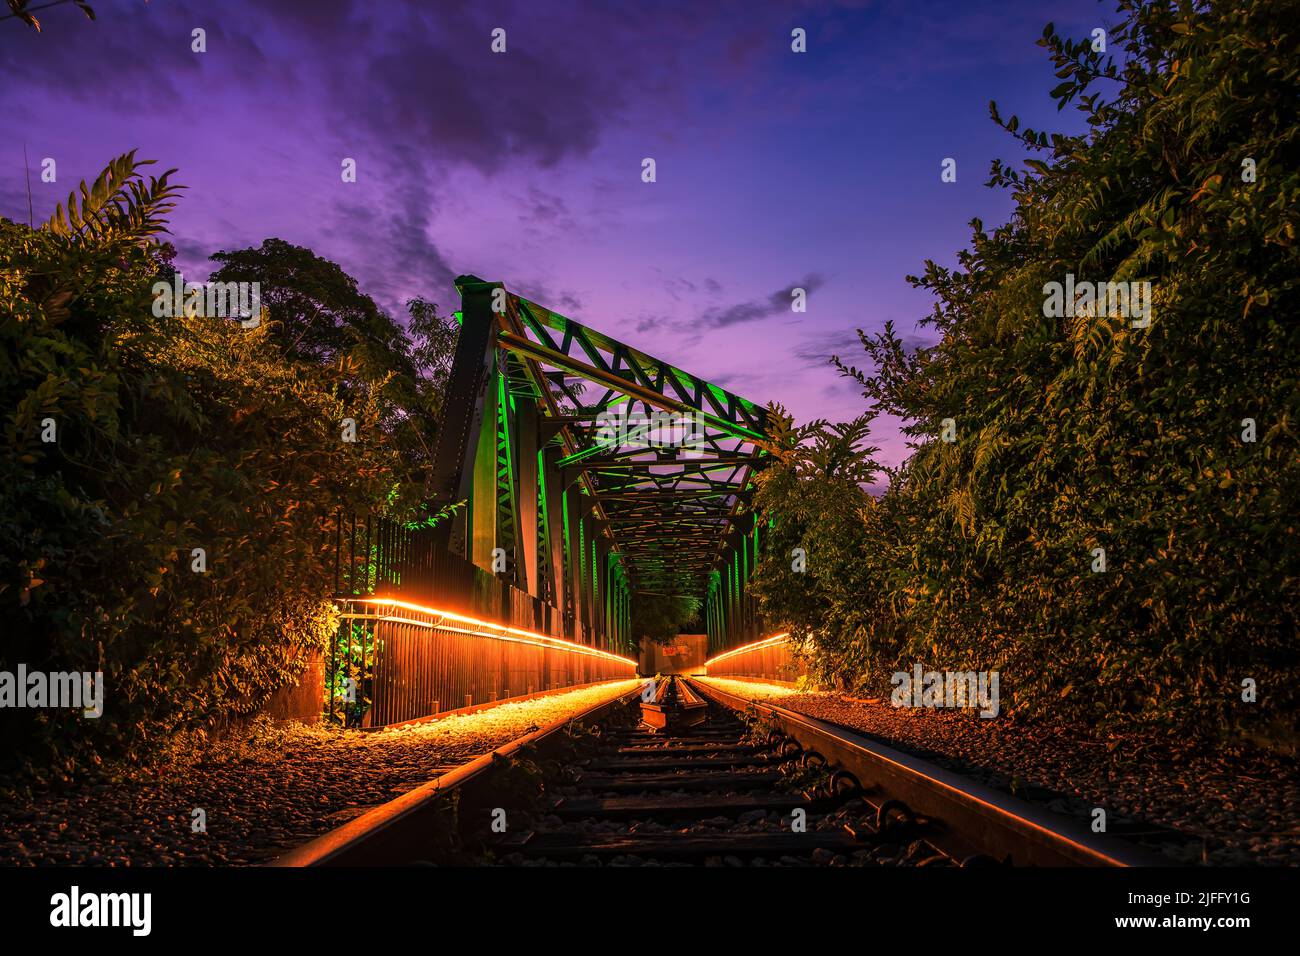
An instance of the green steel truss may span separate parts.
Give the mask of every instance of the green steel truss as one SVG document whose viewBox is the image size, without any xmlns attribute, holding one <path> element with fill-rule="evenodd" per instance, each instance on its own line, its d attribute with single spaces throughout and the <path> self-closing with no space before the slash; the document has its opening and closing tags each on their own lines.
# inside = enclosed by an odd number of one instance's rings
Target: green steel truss
<svg viewBox="0 0 1300 956">
<path fill-rule="evenodd" d="M 435 459 L 434 495 L 442 501 L 466 500 L 466 509 L 443 530 L 446 546 L 561 610 L 568 635 L 585 643 L 630 648 L 629 614 L 635 595 L 689 595 L 704 599 L 711 646 L 730 646 L 755 637 L 758 625 L 744 587 L 757 555 L 759 536 L 748 511 L 754 467 L 761 462 L 767 422 L 764 408 L 672 365 L 505 290 L 503 285 L 464 275 L 456 281 L 462 298 L 461 327 Z M 691 439 L 687 449 L 678 444 L 687 430 Z"/>
</svg>

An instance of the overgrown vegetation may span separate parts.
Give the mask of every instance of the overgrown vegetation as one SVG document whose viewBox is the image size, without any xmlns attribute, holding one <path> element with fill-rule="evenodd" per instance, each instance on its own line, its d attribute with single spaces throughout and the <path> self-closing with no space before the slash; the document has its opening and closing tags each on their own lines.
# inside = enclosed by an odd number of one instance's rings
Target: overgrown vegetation
<svg viewBox="0 0 1300 956">
<path fill-rule="evenodd" d="M 631 607 L 631 632 L 638 640 L 647 639 L 655 643 L 670 644 L 678 634 L 698 631 L 702 627 L 698 617 L 703 602 L 697 597 L 681 595 L 661 595 L 638 592 L 634 597 Z"/>
<path fill-rule="evenodd" d="M 226 277 L 267 282 L 267 321 L 252 329 L 230 319 L 155 314 L 152 284 L 173 277 L 168 247 L 157 242 L 178 192 L 168 174 L 146 180 L 141 163 L 128 153 L 39 230 L 0 219 L 0 404 L 5 410 L 5 448 L 0 464 L 0 611 L 6 620 L 0 667 L 104 673 L 106 709 L 98 721 L 67 709 L 0 709 L 7 755 L 41 779 L 62 780 L 112 754 L 139 757 L 177 729 L 202 725 L 224 712 L 251 713 L 277 688 L 297 678 L 305 651 L 320 646 L 335 627 L 328 520 L 338 508 L 417 517 L 452 328 L 419 300 L 411 333 L 389 320 L 337 266 L 273 239 L 257 250 L 222 254 Z M 342 441 L 345 417 L 355 420 L 357 441 Z"/>
<path fill-rule="evenodd" d="M 1083 136 L 1048 134 L 993 117 L 1034 154 L 1021 172 L 995 161 L 989 185 L 1011 190 L 1016 210 L 1007 225 L 987 232 L 979 220 L 955 270 L 930 263 L 912 282 L 939 300 L 927 322 L 943 336 L 937 346 L 908 351 L 892 330 L 861 336 L 866 368 L 836 360 L 870 403 L 865 417 L 842 427 L 819 422 L 775 435 L 776 465 L 759 478 L 758 510 L 777 521 L 754 586 L 768 622 L 812 640 L 819 677 L 858 690 L 887 693 L 889 674 L 919 661 L 928 667 L 1000 671 L 1004 711 L 1030 717 L 1160 726 L 1211 735 L 1294 721 L 1300 699 L 1297 518 L 1300 339 L 1296 231 L 1300 208 L 1297 31 L 1288 10 L 1274 3 L 1125 3 L 1105 54 L 1046 28 L 1042 41 L 1063 80 L 1051 96 L 1082 109 L 1091 130 Z M 1115 311 L 1046 319 L 1044 286 L 1071 273 L 1080 281 L 1150 281 L 1155 297 L 1150 326 L 1141 327 Z M 906 418 L 916 449 L 877 499 L 861 487 L 881 471 L 865 441 L 871 418 L 881 411 Z M 807 574 L 792 573 L 790 552 L 807 549 Z M 1247 680 L 1257 683 L 1258 702 L 1242 701 Z"/>
</svg>

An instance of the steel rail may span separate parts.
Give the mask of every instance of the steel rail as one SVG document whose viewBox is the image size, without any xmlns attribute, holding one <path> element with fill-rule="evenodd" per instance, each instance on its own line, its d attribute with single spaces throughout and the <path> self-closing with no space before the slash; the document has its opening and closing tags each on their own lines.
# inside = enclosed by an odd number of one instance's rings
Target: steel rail
<svg viewBox="0 0 1300 956">
<path fill-rule="evenodd" d="M 1152 852 L 1104 834 L 1092 833 L 1088 828 L 1032 804 L 980 784 L 928 762 L 879 743 L 849 729 L 785 709 L 762 700 L 752 700 L 688 678 L 685 682 L 710 700 L 737 711 L 753 710 L 772 719 L 805 750 L 821 754 L 831 766 L 852 773 L 872 799 L 903 801 L 916 816 L 928 818 L 936 832 L 925 837 L 958 860 L 978 855 L 1021 866 L 1169 866 L 1169 861 Z"/>
<path fill-rule="evenodd" d="M 364 813 L 265 864 L 270 867 L 369 866 L 402 865 L 422 858 L 428 849 L 431 836 L 437 829 L 433 822 L 447 805 L 446 798 L 454 791 L 464 792 L 484 782 L 486 774 L 500 759 L 507 758 L 524 748 L 541 744 L 573 722 L 588 722 L 598 719 L 618 705 L 639 697 L 643 688 L 639 686 L 630 691 L 589 707 L 579 713 L 555 721 L 545 727 L 518 738 Z"/>
</svg>

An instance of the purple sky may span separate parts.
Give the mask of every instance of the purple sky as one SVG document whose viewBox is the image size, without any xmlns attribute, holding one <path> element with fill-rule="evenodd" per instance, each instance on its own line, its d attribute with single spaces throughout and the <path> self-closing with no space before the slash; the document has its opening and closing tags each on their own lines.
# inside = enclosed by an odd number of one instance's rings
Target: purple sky
<svg viewBox="0 0 1300 956">
<path fill-rule="evenodd" d="M 209 253 L 280 237 L 336 261 L 382 304 L 399 314 L 402 299 L 422 293 L 450 311 L 457 306 L 450 279 L 463 272 L 487 278 L 760 402 L 781 401 L 800 419 L 854 417 L 864 400 L 824 362 L 832 352 L 859 360 L 854 328 L 879 329 L 887 319 L 915 342 L 934 340 L 916 322 L 931 310 L 929 297 L 905 284 L 927 257 L 952 265 L 974 215 L 999 224 L 1011 209 L 1007 196 L 983 187 L 991 158 L 1019 159 L 1015 143 L 987 119 L 988 100 L 1032 127 L 1078 131 L 1074 113 L 1057 114 L 1047 92 L 1057 82 L 1037 39 L 1048 20 L 1077 38 L 1116 21 L 1112 5 L 1084 0 L 636 3 L 289 0 L 194 2 L 92 0 L 99 20 L 91 24 L 70 5 L 40 11 L 42 35 L 12 19 L 0 21 L 0 215 L 27 220 L 22 148 L 26 145 L 38 221 L 110 158 L 134 147 L 189 186 L 172 226 L 186 279 L 206 279 Z M 892 422 L 881 419 L 876 433 L 886 463 L 897 464 L 907 451 Z M 810 290 L 807 314 L 792 314 L 788 302 L 793 285 Z M 957 159 L 957 183 L 939 181 L 943 157 Z M 44 157 L 57 160 L 57 184 L 39 181 Z M 790 51 L 793 28 L 807 30 L 808 53 Z M 358 182 L 341 182 L 342 158 L 357 160 Z M 655 158 L 658 182 L 641 182 L 642 158 Z M 508 52 L 492 54 L 490 33 L 505 28 Z M 207 52 L 191 52 L 191 30 L 206 29 Z"/>
</svg>

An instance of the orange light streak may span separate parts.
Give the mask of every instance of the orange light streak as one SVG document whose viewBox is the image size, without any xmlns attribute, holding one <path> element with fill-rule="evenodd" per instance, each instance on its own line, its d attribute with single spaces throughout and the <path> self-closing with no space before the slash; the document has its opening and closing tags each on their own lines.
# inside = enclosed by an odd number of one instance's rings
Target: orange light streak
<svg viewBox="0 0 1300 956">
<path fill-rule="evenodd" d="M 782 632 L 741 647 L 725 652 L 706 661 L 704 665 L 706 667 L 736 655 L 777 645 L 783 641 L 789 636 L 789 632 Z"/>
<path fill-rule="evenodd" d="M 636 667 L 637 661 L 596 648 L 574 642 L 434 608 L 392 598 L 373 597 L 349 597 L 339 599 L 356 604 L 369 604 L 403 609 L 438 617 L 439 621 L 432 624 L 405 619 L 401 622 L 448 630 L 474 636 L 530 645 L 599 657 Z M 445 619 L 470 626 L 466 628 L 450 627 L 442 624 Z"/>
</svg>

